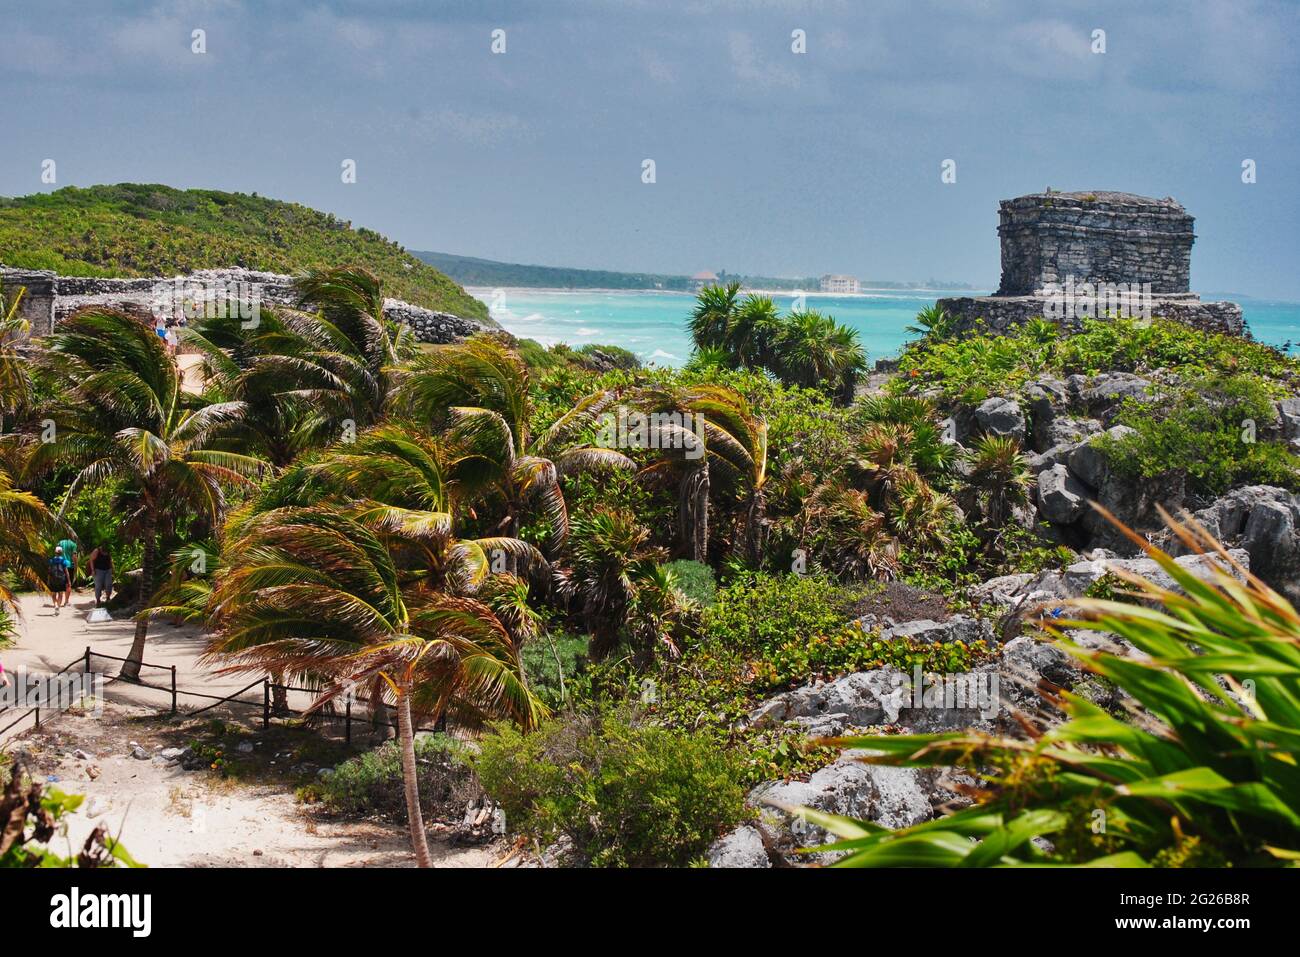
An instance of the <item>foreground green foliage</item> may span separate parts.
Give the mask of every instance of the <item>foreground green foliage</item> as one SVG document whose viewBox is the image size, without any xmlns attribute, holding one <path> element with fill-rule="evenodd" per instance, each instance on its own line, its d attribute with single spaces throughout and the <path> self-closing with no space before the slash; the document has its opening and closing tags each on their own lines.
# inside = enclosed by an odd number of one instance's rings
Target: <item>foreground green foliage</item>
<svg viewBox="0 0 1300 957">
<path fill-rule="evenodd" d="M 28 779 L 21 768 L 0 768 L 0 779 L 5 785 L 0 797 L 0 868 L 88 868 L 139 867 L 124 847 L 100 825 L 92 831 L 78 852 L 69 846 L 67 855 L 60 855 L 50 846 L 66 823 L 62 818 L 78 809 L 85 800 L 82 795 L 70 795 Z"/>
<path fill-rule="evenodd" d="M 868 762 L 900 766 L 957 766 L 985 780 L 971 808 L 897 832 L 804 809 L 802 815 L 843 839 L 831 848 L 847 852 L 839 866 L 996 866 L 1042 864 L 1179 867 L 1196 866 L 1278 866 L 1300 861 L 1300 636 L 1300 612 L 1254 578 L 1243 583 L 1221 569 L 1206 583 L 1134 534 L 1133 538 L 1183 590 L 1176 593 L 1127 573 L 1122 577 L 1151 605 L 1082 598 L 1073 604 L 1085 617 L 1049 624 L 1061 648 L 1129 695 L 1127 721 L 1067 692 L 1059 702 L 1069 720 L 1023 741 L 966 734 L 852 738 L 836 743 L 875 752 Z M 1142 660 L 1085 649 L 1063 637 L 1067 627 L 1120 635 L 1151 659 Z M 1202 531 L 1173 525 L 1184 545 L 1225 554 Z"/>
</svg>

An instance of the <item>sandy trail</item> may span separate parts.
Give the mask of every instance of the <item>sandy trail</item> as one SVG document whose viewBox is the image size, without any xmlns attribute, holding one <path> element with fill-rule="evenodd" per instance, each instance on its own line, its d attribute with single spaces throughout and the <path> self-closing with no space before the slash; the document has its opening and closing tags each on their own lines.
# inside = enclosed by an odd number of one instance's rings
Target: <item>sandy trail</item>
<svg viewBox="0 0 1300 957">
<path fill-rule="evenodd" d="M 106 683 L 102 714 L 69 711 L 3 743 L 8 752 L 22 755 L 33 775 L 66 792 L 85 795 L 87 801 L 68 819 L 67 836 L 54 839 L 60 850 L 79 849 L 94 826 L 105 825 L 140 863 L 155 866 L 414 866 L 407 832 L 397 823 L 334 819 L 318 808 L 299 804 L 287 784 L 236 784 L 204 771 L 188 772 L 158 757 L 142 760 L 132 756 L 132 742 L 152 756 L 164 746 L 182 746 L 181 731 L 165 717 L 171 694 L 118 681 Z M 125 658 L 132 640 L 134 624 L 127 619 L 90 625 L 84 619 L 94 602 L 83 593 L 58 615 L 43 596 L 23 596 L 18 646 L 0 651 L 6 670 L 24 666 L 33 673 L 55 671 L 83 657 L 88 644 L 98 652 Z M 213 695 L 227 695 L 248 684 L 252 676 L 221 675 L 197 662 L 204 640 L 195 628 L 152 624 L 145 661 L 177 668 L 178 685 Z M 434 824 L 430 832 L 436 867 L 491 867 L 501 855 L 493 848 L 451 846 Z M 141 675 L 146 682 L 169 686 L 170 673 L 151 669 Z M 120 663 L 92 658 L 94 670 L 116 675 Z M 182 712 L 211 702 L 181 698 Z M 248 720 L 254 713 L 243 707 L 233 714 Z M 261 700 L 257 689 L 241 697 Z M 12 719 L 0 714 L 0 727 Z"/>
</svg>

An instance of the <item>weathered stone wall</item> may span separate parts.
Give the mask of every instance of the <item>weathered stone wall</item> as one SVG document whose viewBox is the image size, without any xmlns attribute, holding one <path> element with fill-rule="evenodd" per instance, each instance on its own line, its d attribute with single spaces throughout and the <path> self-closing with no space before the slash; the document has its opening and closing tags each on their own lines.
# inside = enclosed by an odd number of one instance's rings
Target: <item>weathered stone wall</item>
<svg viewBox="0 0 1300 957">
<path fill-rule="evenodd" d="M 1035 194 L 1002 201 L 999 208 L 1002 270 L 998 296 L 1030 296 L 1051 284 L 1064 284 L 1070 276 L 1075 282 L 1149 284 L 1153 295 L 1188 293 L 1191 249 L 1194 241 L 1193 218 L 1172 197 L 1161 200 L 1115 192 Z"/>
<path fill-rule="evenodd" d="M 62 321 L 79 309 L 90 306 L 114 308 L 149 318 L 160 301 L 158 289 L 160 283 L 174 289 L 177 282 L 208 292 L 237 287 L 265 306 L 294 306 L 296 302 L 292 276 L 240 269 L 198 271 L 183 277 L 119 278 L 62 277 L 48 271 L 11 270 L 0 267 L 0 280 L 11 293 L 21 286 L 28 290 L 20 307 L 31 324 L 33 336 L 47 335 Z M 420 341 L 432 343 L 452 342 L 494 327 L 477 321 L 427 309 L 396 299 L 385 299 L 385 307 L 390 316 L 409 325 Z"/>
<path fill-rule="evenodd" d="M 1189 290 L 1190 258 L 1194 238 L 1192 217 L 1173 198 L 1155 199 L 1117 192 L 1050 192 L 1001 201 L 999 209 L 1002 273 L 998 294 L 988 297 L 958 297 L 939 300 L 937 305 L 957 320 L 958 333 L 980 329 L 1000 333 L 1035 316 L 1048 319 L 1076 332 L 1087 318 L 1112 316 L 1101 286 L 1131 290 L 1135 298 L 1125 301 L 1121 314 L 1168 318 L 1211 331 L 1235 335 L 1249 335 L 1239 305 L 1231 302 L 1203 302 Z"/>
<path fill-rule="evenodd" d="M 967 332 L 979 329 L 999 334 L 1032 318 L 1050 317 L 1049 301 L 1040 296 L 999 297 L 957 297 L 938 300 L 937 305 L 957 320 L 956 331 Z M 1151 317 L 1172 319 L 1204 330 L 1239 336 L 1247 334 L 1245 322 L 1239 305 L 1232 302 L 1202 302 L 1196 297 L 1161 298 L 1152 296 Z M 1068 331 L 1077 332 L 1082 328 L 1083 318 L 1078 316 L 1065 316 L 1055 320 Z"/>
</svg>

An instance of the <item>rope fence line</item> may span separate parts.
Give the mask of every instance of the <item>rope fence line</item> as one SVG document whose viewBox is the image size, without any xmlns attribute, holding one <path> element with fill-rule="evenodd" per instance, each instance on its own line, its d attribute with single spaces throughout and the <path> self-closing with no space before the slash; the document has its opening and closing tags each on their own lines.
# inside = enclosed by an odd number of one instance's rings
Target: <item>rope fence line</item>
<svg viewBox="0 0 1300 957">
<path fill-rule="evenodd" d="M 150 684 L 137 678 L 133 679 L 121 675 L 105 676 L 104 686 L 121 681 L 130 685 L 170 694 L 170 714 L 179 715 L 179 696 L 184 696 L 208 700 L 212 703 L 193 711 L 185 712 L 187 717 L 194 717 L 225 704 L 239 705 L 262 710 L 262 728 L 268 729 L 272 718 L 293 718 L 310 717 L 328 721 L 344 721 L 345 743 L 352 743 L 352 726 L 354 722 L 397 729 L 398 725 L 388 714 L 394 706 L 382 701 L 376 703 L 386 720 L 375 720 L 375 702 L 368 698 L 348 695 L 342 714 L 321 710 L 295 710 L 284 704 L 275 704 L 276 692 L 296 692 L 314 695 L 319 693 L 320 689 L 277 684 L 267 676 L 223 697 L 178 687 L 176 665 L 162 665 L 141 661 L 138 666 L 168 672 L 171 680 L 169 685 Z M 87 646 L 83 655 L 56 672 L 55 676 L 63 674 L 81 663 L 84 674 L 90 674 L 92 659 L 98 658 L 125 663 L 131 659 L 93 651 L 92 646 Z M 34 728 L 41 727 L 40 708 L 29 709 L 8 725 L 0 729 L 0 737 L 28 718 L 34 717 Z M 432 727 L 415 727 L 416 732 L 440 732 L 462 737 L 461 729 L 452 729 L 444 716 Z M 238 697 L 260 685 L 263 691 L 261 702 Z M 370 717 L 356 717 L 353 713 L 353 703 L 361 703 L 370 713 Z M 56 715 L 69 708 L 70 704 L 53 710 Z"/>
</svg>

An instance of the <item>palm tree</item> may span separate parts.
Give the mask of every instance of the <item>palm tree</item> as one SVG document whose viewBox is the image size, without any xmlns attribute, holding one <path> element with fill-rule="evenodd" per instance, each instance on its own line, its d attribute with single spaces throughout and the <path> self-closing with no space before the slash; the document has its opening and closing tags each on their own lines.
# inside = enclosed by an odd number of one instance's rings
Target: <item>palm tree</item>
<svg viewBox="0 0 1300 957">
<path fill-rule="evenodd" d="M 43 502 L 33 493 L 15 487 L 9 474 L 0 468 L 0 567 L 14 576 L 20 581 L 38 587 L 45 587 L 46 556 L 42 542 L 43 535 L 56 524 Z M 16 598 L 5 575 L 0 577 L 0 605 L 16 607 Z"/>
<path fill-rule="evenodd" d="M 425 531 L 405 524 L 395 529 L 388 519 L 329 505 L 275 510 L 254 517 L 227 550 L 233 558 L 213 589 L 214 627 L 206 656 L 233 671 L 282 674 L 321 688 L 312 707 L 317 709 L 355 686 L 384 687 L 395 703 L 409 826 L 418 866 L 431 866 L 419 798 L 414 743 L 415 714 L 440 717 L 451 709 L 478 719 L 506 717 L 530 729 L 545 711 L 523 682 L 517 644 L 489 606 L 472 598 L 451 595 L 430 586 L 425 578 L 400 562 L 401 542 L 420 539 Z"/>
<path fill-rule="evenodd" d="M 649 545 L 650 532 L 638 523 L 629 511 L 601 508 L 591 514 L 576 516 L 573 523 L 573 533 L 568 544 L 569 568 L 557 573 L 557 589 L 561 596 L 579 601 L 587 628 L 593 634 L 589 653 L 598 660 L 607 657 L 616 647 L 624 627 L 632 624 L 633 610 L 643 586 L 659 582 L 655 575 L 661 555 Z"/>
<path fill-rule="evenodd" d="M 783 327 L 783 322 L 772 299 L 768 297 L 752 294 L 745 297 L 737 309 L 729 326 L 723 344 L 731 353 L 736 365 L 743 368 L 756 369 L 771 365 L 774 347 Z"/>
<path fill-rule="evenodd" d="M 214 529 L 219 526 L 226 507 L 225 486 L 248 485 L 266 466 L 260 459 L 213 447 L 222 430 L 246 412 L 243 403 L 229 402 L 204 405 L 182 391 L 180 372 L 158 336 L 137 318 L 115 310 L 90 309 L 68 318 L 48 340 L 49 360 L 72 386 L 55 414 L 55 441 L 35 444 L 27 467 L 34 475 L 62 465 L 76 470 L 59 512 L 81 491 L 115 482 L 124 483 L 133 503 L 126 522 L 137 531 L 143 552 L 137 611 L 147 606 L 155 583 L 160 538 L 173 533 L 181 519 L 195 515 Z M 148 616 L 139 615 L 133 643 L 121 674 L 128 679 L 138 678 L 148 627 Z"/>
<path fill-rule="evenodd" d="M 672 419 L 661 419 L 657 447 L 672 450 L 642 472 L 647 475 L 674 471 L 681 473 L 679 488 L 679 534 L 689 558 L 698 561 L 707 561 L 708 537 L 708 506 L 714 468 L 722 480 L 732 482 L 741 489 L 745 549 L 752 562 L 757 562 L 766 538 L 767 425 L 740 393 L 726 386 L 701 385 L 685 387 L 671 386 L 643 387 L 631 395 L 631 403 L 649 415 L 690 416 L 682 422 L 695 422 L 694 428 L 675 425 Z"/>
<path fill-rule="evenodd" d="M 414 359 L 405 370 L 394 395 L 394 408 L 445 433 L 449 441 L 461 450 L 452 473 L 467 495 L 491 494 L 501 502 L 505 513 L 499 530 L 508 537 L 517 537 L 528 501 L 537 498 L 549 522 L 553 543 L 560 544 L 568 533 L 568 516 L 559 477 L 570 472 L 596 468 L 633 468 L 631 459 L 614 449 L 574 443 L 575 437 L 609 408 L 617 397 L 611 392 L 597 393 L 581 401 L 542 435 L 533 437 L 530 425 L 535 414 L 527 368 L 517 354 L 495 339 L 480 336 L 459 344 L 437 347 Z"/>
<path fill-rule="evenodd" d="M 32 400 L 32 384 L 30 374 L 30 359 L 22 353 L 21 347 L 29 340 L 30 324 L 19 315 L 18 309 L 26 289 L 21 287 L 13 297 L 6 296 L 4 288 L 0 284 L 0 435 L 4 434 L 6 419 L 30 404 Z"/>
<path fill-rule="evenodd" d="M 202 318 L 182 331 L 183 341 L 204 356 L 203 378 L 210 392 L 219 399 L 244 402 L 246 412 L 227 432 L 231 447 L 256 453 L 278 469 L 286 468 L 305 452 L 338 439 L 338 413 L 327 413 L 328 407 L 342 405 L 341 396 L 331 403 L 316 403 L 293 390 L 331 380 L 319 364 L 327 361 L 314 346 L 310 335 L 316 319 L 263 308 L 256 326 L 248 329 L 238 315 L 219 315 Z M 340 390 L 345 385 L 335 378 Z"/>
<path fill-rule="evenodd" d="M 362 268 L 340 267 L 311 272 L 295 283 L 299 307 L 312 307 L 317 311 L 268 310 L 257 327 L 249 330 L 232 330 L 239 348 L 230 342 L 230 321 L 199 324 L 194 342 L 212 336 L 210 343 L 231 353 L 223 369 L 227 378 L 236 378 L 242 366 L 257 382 L 247 384 L 248 388 L 304 401 L 310 414 L 307 438 L 319 445 L 362 430 L 383 418 L 401 364 L 418 351 L 412 331 L 386 317 L 380 280 Z M 212 349 L 204 349 L 210 360 L 220 363 Z M 290 423 L 289 432 L 303 427 Z"/>
<path fill-rule="evenodd" d="M 688 324 L 696 350 L 721 349 L 726 346 L 738 307 L 737 302 L 740 286 L 740 282 L 733 282 L 724 287 L 714 285 L 703 288 L 697 295 L 697 301 Z"/>
<path fill-rule="evenodd" d="M 905 331 L 917 335 L 941 339 L 948 337 L 952 332 L 955 321 L 949 314 L 936 303 L 918 312 L 915 325 L 909 325 L 905 327 Z"/>
</svg>

